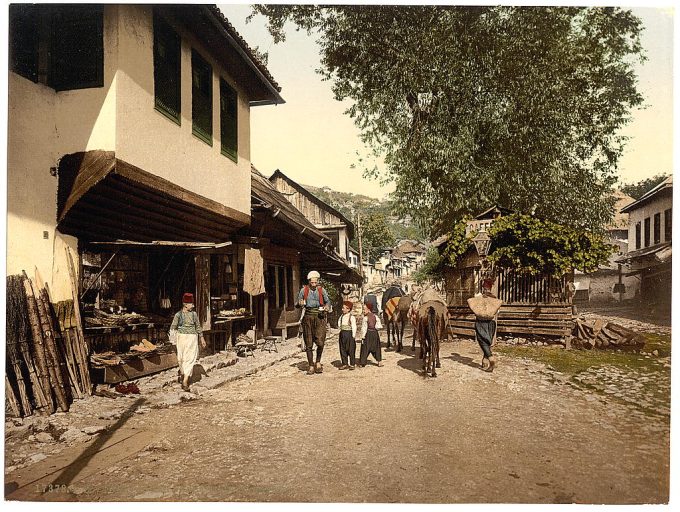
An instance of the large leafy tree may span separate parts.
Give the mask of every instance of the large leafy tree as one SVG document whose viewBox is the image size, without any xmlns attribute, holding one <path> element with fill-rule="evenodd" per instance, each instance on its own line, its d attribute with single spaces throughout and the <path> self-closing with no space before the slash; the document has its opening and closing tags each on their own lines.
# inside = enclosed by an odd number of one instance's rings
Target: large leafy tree
<svg viewBox="0 0 680 512">
<path fill-rule="evenodd" d="M 417 6 L 310 6 L 266 5 L 253 8 L 266 16 L 275 42 L 285 39 L 284 25 L 289 20 L 318 38 L 322 57 L 322 75 L 332 81 L 335 98 L 353 101 L 347 112 L 361 130 L 363 142 L 385 163 L 386 169 L 366 167 L 367 174 L 394 181 L 399 208 L 415 217 L 431 236 L 447 231 L 456 220 L 495 204 L 571 226 L 599 230 L 613 215 L 613 199 L 609 198 L 625 140 L 617 132 L 629 119 L 630 109 L 642 103 L 632 68 L 635 59 L 643 59 L 639 36 L 642 22 L 628 10 L 608 7 Z"/>
<path fill-rule="evenodd" d="M 361 220 L 361 230 L 363 261 L 374 261 L 379 257 L 383 250 L 393 247 L 396 241 L 384 214 L 377 213 L 367 216 L 362 215 Z M 352 243 L 358 247 L 358 237 Z"/>
</svg>

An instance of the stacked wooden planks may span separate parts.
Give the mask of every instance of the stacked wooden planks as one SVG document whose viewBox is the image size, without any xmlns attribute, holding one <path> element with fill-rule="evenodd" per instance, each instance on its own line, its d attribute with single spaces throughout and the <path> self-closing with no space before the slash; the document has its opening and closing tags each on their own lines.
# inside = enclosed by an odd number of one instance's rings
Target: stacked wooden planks
<svg viewBox="0 0 680 512">
<path fill-rule="evenodd" d="M 51 301 L 48 286 L 42 283 L 38 275 L 32 280 L 23 271 L 23 275 L 7 276 L 7 347 L 8 363 L 6 371 L 6 401 L 13 415 L 23 417 L 34 413 L 53 414 L 57 409 L 67 412 L 73 400 L 91 393 L 87 345 L 83 336 L 75 329 L 63 328 L 64 311 L 68 306 L 55 309 Z M 70 310 L 76 309 L 71 301 Z"/>
<path fill-rule="evenodd" d="M 571 335 L 573 323 L 572 306 L 568 303 L 551 303 L 549 304 L 503 304 L 497 316 L 497 333 L 502 334 L 551 336 L 567 338 Z M 453 334 L 461 336 L 469 336 L 474 337 L 475 316 L 468 306 L 449 306 L 449 331 Z"/>
<path fill-rule="evenodd" d="M 616 349 L 639 350 L 643 348 L 646 342 L 646 338 L 642 335 L 618 324 L 600 319 L 595 320 L 592 324 L 576 318 L 574 328 L 574 337 L 572 341 L 573 346 L 577 348 L 592 349 Z"/>
</svg>

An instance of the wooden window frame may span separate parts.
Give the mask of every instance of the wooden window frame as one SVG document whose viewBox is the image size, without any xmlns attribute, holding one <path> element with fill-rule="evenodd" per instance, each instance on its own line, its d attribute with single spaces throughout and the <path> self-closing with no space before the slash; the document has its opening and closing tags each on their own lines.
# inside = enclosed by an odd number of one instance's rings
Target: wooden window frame
<svg viewBox="0 0 680 512">
<path fill-rule="evenodd" d="M 192 92 L 192 134 L 202 141 L 211 146 L 213 145 L 213 90 L 212 67 L 202 55 L 194 49 L 192 49 L 192 84 L 191 88 Z M 197 121 L 197 112 L 204 101 L 208 105 L 207 120 L 209 126 L 201 126 Z M 201 80 L 207 80 L 207 85 Z M 202 87 L 206 90 L 201 91 Z"/>
<path fill-rule="evenodd" d="M 664 211 L 664 242 L 672 242 L 672 209 L 670 208 L 665 210 Z"/>
<path fill-rule="evenodd" d="M 646 217 L 644 220 L 644 246 L 645 248 L 650 246 L 651 238 L 651 221 L 650 217 Z"/>
<path fill-rule="evenodd" d="M 661 212 L 656 212 L 653 217 L 653 244 L 655 245 L 661 243 Z"/>
<path fill-rule="evenodd" d="M 169 24 L 154 10 L 153 25 L 154 104 L 155 110 L 177 124 L 181 126 L 181 38 Z M 175 86 L 176 105 L 171 105 L 167 97 L 162 97 L 165 90 L 173 85 Z M 174 84 L 170 81 L 174 79 Z"/>
<path fill-rule="evenodd" d="M 221 154 L 238 163 L 238 93 L 227 81 L 220 77 L 220 134 Z M 233 133 L 233 142 L 230 137 L 230 133 Z"/>
</svg>

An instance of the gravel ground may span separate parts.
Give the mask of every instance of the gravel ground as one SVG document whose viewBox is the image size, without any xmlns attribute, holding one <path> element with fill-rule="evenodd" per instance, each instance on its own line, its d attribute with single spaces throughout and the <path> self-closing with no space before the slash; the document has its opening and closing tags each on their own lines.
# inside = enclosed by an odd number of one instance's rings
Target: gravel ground
<svg viewBox="0 0 680 512">
<path fill-rule="evenodd" d="M 204 389 L 194 399 L 156 408 L 125 398 L 128 409 L 105 431 L 88 436 L 88 442 L 75 441 L 57 454 L 5 473 L 8 499 L 62 501 L 189 501 L 479 503 L 664 503 L 669 499 L 669 417 L 663 409 L 654 415 L 634 404 L 578 383 L 538 360 L 499 353 L 499 364 L 494 374 L 480 371 L 481 350 L 470 340 L 457 340 L 441 344 L 442 367 L 437 378 L 423 378 L 419 359 L 408 348 L 401 354 L 385 350 L 385 366 L 340 371 L 337 344 L 332 336 L 324 355 L 325 369 L 322 375 L 305 375 L 306 362 L 297 348 L 285 360 L 227 384 Z M 607 385 L 616 390 L 631 388 L 629 376 L 610 374 Z"/>
</svg>

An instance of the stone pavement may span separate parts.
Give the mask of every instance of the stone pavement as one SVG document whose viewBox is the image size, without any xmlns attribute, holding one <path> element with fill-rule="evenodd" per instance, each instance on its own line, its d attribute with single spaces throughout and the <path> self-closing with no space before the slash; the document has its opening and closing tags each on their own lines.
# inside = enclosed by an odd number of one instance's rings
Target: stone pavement
<svg viewBox="0 0 680 512">
<path fill-rule="evenodd" d="M 24 418 L 5 418 L 5 474 L 35 463 L 59 453 L 67 446 L 90 442 L 121 418 L 134 405 L 134 414 L 146 414 L 152 409 L 166 408 L 183 402 L 199 400 L 207 391 L 258 372 L 270 366 L 300 353 L 300 339 L 292 338 L 282 342 L 277 342 L 277 351 L 264 351 L 258 348 L 254 352 L 254 356 L 238 357 L 233 351 L 221 352 L 199 359 L 194 369 L 193 383 L 189 392 L 183 392 L 177 380 L 177 369 L 173 368 L 135 381 L 140 389 L 140 394 L 120 395 L 115 399 L 102 396 L 88 396 L 83 399 L 74 401 L 68 412 L 57 412 L 50 416 L 35 415 Z"/>
</svg>

